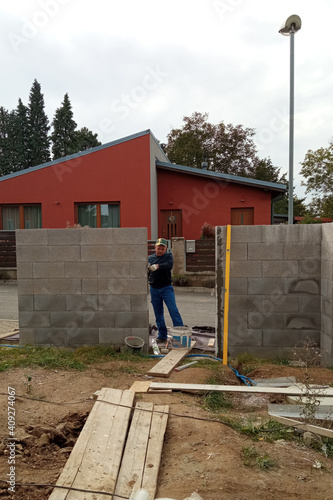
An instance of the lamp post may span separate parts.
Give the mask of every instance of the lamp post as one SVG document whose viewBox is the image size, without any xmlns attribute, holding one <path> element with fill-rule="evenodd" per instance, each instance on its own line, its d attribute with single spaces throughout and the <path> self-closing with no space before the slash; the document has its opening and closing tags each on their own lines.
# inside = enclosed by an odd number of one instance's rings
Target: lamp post
<svg viewBox="0 0 333 500">
<path fill-rule="evenodd" d="M 288 224 L 293 224 L 293 172 L 294 150 L 294 37 L 295 33 L 301 29 L 301 18 L 297 15 L 290 15 L 278 32 L 286 36 L 290 36 L 290 103 L 289 126 L 289 192 L 288 215 Z"/>
</svg>

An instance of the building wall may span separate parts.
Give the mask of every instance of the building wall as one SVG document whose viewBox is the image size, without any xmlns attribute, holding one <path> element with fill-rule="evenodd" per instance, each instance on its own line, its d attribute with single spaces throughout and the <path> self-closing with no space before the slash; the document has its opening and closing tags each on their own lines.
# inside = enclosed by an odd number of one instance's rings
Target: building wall
<svg viewBox="0 0 333 500">
<path fill-rule="evenodd" d="M 321 348 L 323 349 L 324 359 L 327 364 L 333 364 L 333 326 L 332 322 L 333 312 L 333 273 L 333 223 L 322 224 L 322 228 L 321 279 Z"/>
<path fill-rule="evenodd" d="M 231 224 L 231 208 L 237 208 L 254 207 L 254 224 L 259 225 L 263 224 L 267 225 L 271 224 L 271 193 L 262 189 L 230 183 L 208 180 L 201 177 L 158 169 L 157 173 L 159 210 L 182 209 L 183 236 L 186 239 L 199 239 L 201 234 L 201 227 L 205 222 L 217 226 Z M 159 234 L 161 231 L 161 219 L 159 225 Z"/>
<path fill-rule="evenodd" d="M 108 345 L 123 345 L 126 337 L 137 336 L 143 339 L 147 350 L 149 329 L 147 294 L 147 232 L 146 228 L 124 229 L 112 229 L 73 228 L 69 229 L 16 230 L 20 343 L 47 346 L 72 347 L 103 344 Z"/>
<path fill-rule="evenodd" d="M 274 357 L 288 355 L 296 347 L 300 347 L 309 339 L 320 345 L 321 339 L 321 287 L 322 271 L 321 262 L 322 250 L 321 245 L 322 225 L 283 225 L 279 226 L 231 226 L 231 244 L 229 330 L 229 349 L 231 356 L 247 351 L 265 357 Z M 217 232 L 217 327 L 220 347 L 223 336 L 223 308 L 226 244 L 226 228 L 218 227 Z M 332 340 L 332 331 L 327 332 L 327 345 L 329 336 Z"/>
<path fill-rule="evenodd" d="M 74 206 L 76 202 L 120 202 L 120 227 L 147 227 L 150 238 L 151 217 L 150 201 L 150 134 L 142 136 L 74 158 L 68 161 L 54 164 L 5 179 L 0 182 L 0 196 L 1 204 L 42 203 L 42 228 L 66 228 L 68 223 L 74 225 Z"/>
</svg>

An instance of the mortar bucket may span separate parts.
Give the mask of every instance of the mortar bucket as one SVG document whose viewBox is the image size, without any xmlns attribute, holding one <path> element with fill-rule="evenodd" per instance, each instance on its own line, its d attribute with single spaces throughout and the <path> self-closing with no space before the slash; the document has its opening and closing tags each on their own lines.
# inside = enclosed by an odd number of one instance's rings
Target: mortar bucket
<svg viewBox="0 0 333 500">
<path fill-rule="evenodd" d="M 126 337 L 125 340 L 126 351 L 132 352 L 134 354 L 138 354 L 142 352 L 144 344 L 144 340 L 142 338 L 138 337 Z"/>
<path fill-rule="evenodd" d="M 169 333 L 172 337 L 172 346 L 177 348 L 187 348 L 191 347 L 191 335 L 192 331 L 186 324 L 185 326 L 173 327 L 168 328 L 169 332 Z"/>
</svg>

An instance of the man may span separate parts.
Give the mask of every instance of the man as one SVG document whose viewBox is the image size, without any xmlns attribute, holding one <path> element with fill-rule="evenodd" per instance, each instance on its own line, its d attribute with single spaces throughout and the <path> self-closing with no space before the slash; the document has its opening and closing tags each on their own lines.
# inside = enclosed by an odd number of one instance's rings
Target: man
<svg viewBox="0 0 333 500">
<path fill-rule="evenodd" d="M 167 339 L 167 328 L 165 323 L 164 314 L 163 301 L 166 304 L 174 326 L 184 326 L 181 316 L 176 305 L 174 290 L 172 285 L 171 270 L 173 266 L 173 257 L 171 253 L 167 252 L 167 240 L 160 238 L 156 241 L 155 248 L 155 254 L 148 256 L 149 270 L 149 277 L 151 300 L 156 320 L 156 324 L 159 332 L 156 342 L 165 342 Z"/>
</svg>

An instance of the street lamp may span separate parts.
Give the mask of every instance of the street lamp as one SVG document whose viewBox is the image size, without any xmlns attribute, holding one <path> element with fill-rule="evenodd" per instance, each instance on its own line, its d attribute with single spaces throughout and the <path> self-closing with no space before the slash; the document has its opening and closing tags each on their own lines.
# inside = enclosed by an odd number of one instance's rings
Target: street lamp
<svg viewBox="0 0 333 500">
<path fill-rule="evenodd" d="M 278 32 L 286 36 L 290 36 L 290 105 L 289 128 L 289 193 L 288 216 L 288 224 L 293 224 L 293 170 L 294 148 L 294 37 L 295 33 L 301 29 L 301 18 L 297 15 L 290 15 Z"/>
</svg>

